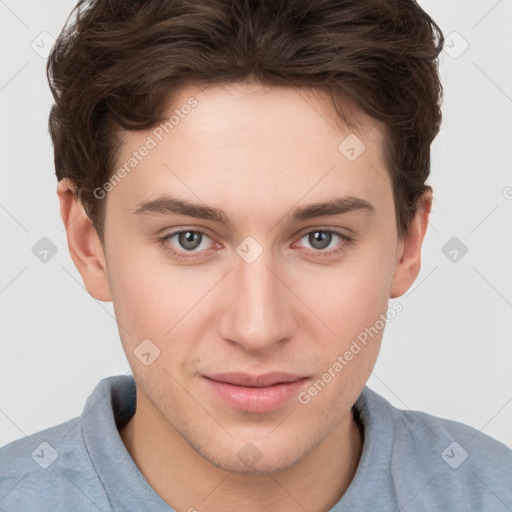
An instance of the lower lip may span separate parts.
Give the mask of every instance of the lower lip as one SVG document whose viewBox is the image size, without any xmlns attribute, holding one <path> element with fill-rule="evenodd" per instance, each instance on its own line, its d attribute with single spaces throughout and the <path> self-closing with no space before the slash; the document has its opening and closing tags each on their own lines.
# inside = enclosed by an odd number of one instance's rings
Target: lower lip
<svg viewBox="0 0 512 512">
<path fill-rule="evenodd" d="M 304 378 L 296 381 L 277 384 L 265 387 L 253 387 L 234 385 L 205 378 L 210 388 L 229 405 L 239 410 L 254 413 L 264 413 L 276 410 L 287 402 L 298 393 L 308 379 Z"/>
</svg>

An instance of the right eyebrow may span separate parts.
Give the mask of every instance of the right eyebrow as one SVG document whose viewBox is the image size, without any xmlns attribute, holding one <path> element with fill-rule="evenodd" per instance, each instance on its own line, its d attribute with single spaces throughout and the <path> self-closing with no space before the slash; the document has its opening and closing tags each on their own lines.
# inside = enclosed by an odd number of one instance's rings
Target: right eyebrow
<svg viewBox="0 0 512 512">
<path fill-rule="evenodd" d="M 223 210 L 201 204 L 175 198 L 167 195 L 163 195 L 155 199 L 141 203 L 137 207 L 132 213 L 135 214 L 145 214 L 161 216 L 174 214 L 188 216 L 212 221 L 225 224 L 227 226 L 230 224 L 229 217 Z"/>
</svg>

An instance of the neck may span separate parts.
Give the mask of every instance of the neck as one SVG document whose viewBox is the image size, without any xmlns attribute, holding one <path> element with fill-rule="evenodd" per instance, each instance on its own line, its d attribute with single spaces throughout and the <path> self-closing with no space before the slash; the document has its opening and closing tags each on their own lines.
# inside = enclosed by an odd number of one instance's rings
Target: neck
<svg viewBox="0 0 512 512">
<path fill-rule="evenodd" d="M 363 433 L 361 427 L 351 411 L 344 417 L 327 438 L 298 463 L 286 470 L 275 473 L 245 474 L 231 472 L 215 466 L 201 456 L 190 445 L 158 411 L 145 396 L 138 388 L 136 412 L 130 420 L 119 432 L 128 451 L 145 478 L 158 495 L 174 509 L 207 512 L 222 510 L 242 512 L 249 511 L 273 512 L 288 510 L 324 512 L 333 507 L 343 496 L 354 476 L 360 459 L 363 445 Z"/>
</svg>

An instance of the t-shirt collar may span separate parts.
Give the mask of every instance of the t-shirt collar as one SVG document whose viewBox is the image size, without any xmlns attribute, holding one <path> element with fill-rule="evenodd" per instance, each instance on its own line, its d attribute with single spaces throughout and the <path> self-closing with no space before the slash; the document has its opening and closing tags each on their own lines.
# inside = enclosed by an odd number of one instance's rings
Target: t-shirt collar
<svg viewBox="0 0 512 512">
<path fill-rule="evenodd" d="M 134 415 L 136 404 L 136 385 L 132 374 L 108 377 L 100 381 L 88 399 L 81 415 L 81 426 L 83 438 L 93 464 L 115 510 L 151 510 L 155 512 L 172 512 L 174 509 L 164 502 L 149 484 L 136 465 L 123 442 L 118 430 Z M 347 490 L 339 502 L 332 508 L 331 512 L 352 512 L 356 510 L 377 510 L 381 512 L 390 512 L 397 509 L 397 500 L 395 495 L 390 463 L 394 438 L 394 424 L 391 411 L 386 401 L 376 393 L 365 386 L 354 405 L 355 412 L 363 426 L 364 442 L 360 461 L 354 477 Z"/>
</svg>

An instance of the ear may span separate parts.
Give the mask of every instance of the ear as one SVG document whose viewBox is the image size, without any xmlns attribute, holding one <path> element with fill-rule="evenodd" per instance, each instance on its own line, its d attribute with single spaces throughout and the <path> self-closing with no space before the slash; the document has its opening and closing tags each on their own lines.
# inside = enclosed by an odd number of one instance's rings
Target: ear
<svg viewBox="0 0 512 512">
<path fill-rule="evenodd" d="M 90 295 L 99 300 L 107 302 L 112 301 L 109 287 L 105 257 L 101 242 L 94 226 L 85 211 L 77 196 L 75 186 L 69 179 L 65 178 L 58 182 L 57 192 L 59 199 L 61 216 L 66 229 L 69 252 L 81 276 L 85 286 Z"/>
<path fill-rule="evenodd" d="M 398 243 L 397 252 L 396 264 L 391 286 L 390 297 L 395 298 L 404 294 L 410 287 L 417 277 L 419 273 L 421 265 L 421 249 L 424 237 L 426 233 L 432 202 L 432 195 L 431 191 L 427 191 L 420 200 L 416 214 L 411 223 L 402 241 Z"/>
</svg>

